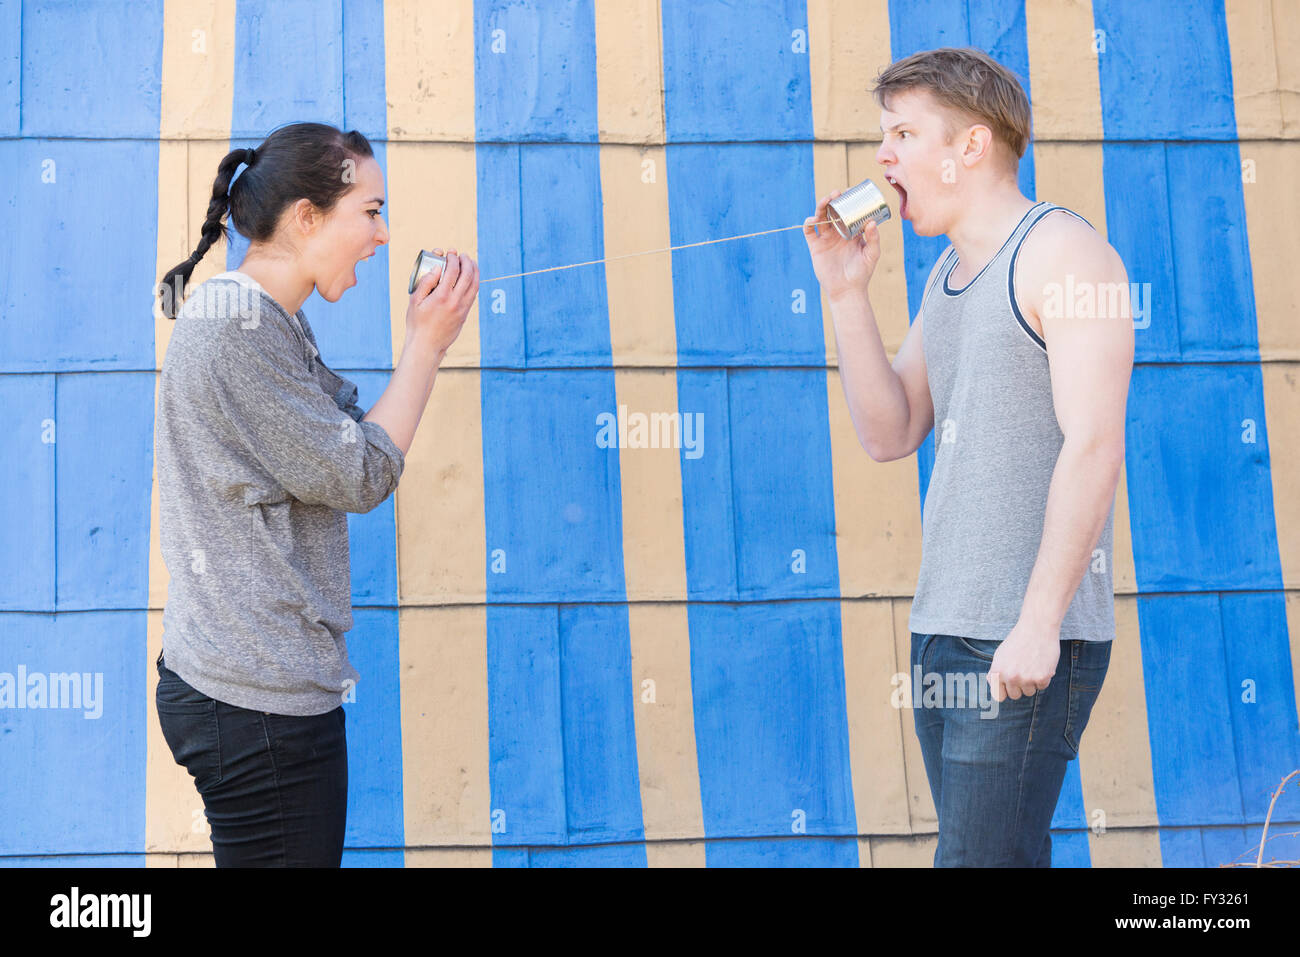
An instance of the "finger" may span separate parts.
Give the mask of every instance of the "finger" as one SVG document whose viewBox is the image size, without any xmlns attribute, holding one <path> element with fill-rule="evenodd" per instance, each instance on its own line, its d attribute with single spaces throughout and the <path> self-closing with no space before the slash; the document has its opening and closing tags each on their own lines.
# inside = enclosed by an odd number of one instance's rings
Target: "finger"
<svg viewBox="0 0 1300 957">
<path fill-rule="evenodd" d="M 458 275 L 454 290 L 457 294 L 463 294 L 464 290 L 470 281 L 472 272 L 471 265 L 471 260 L 469 256 L 462 254 L 457 256 L 458 266 Z"/>
<path fill-rule="evenodd" d="M 438 282 L 443 270 L 442 264 L 435 264 L 433 268 L 420 279 L 411 295 L 413 301 L 418 302 L 430 295 Z"/>
<path fill-rule="evenodd" d="M 817 238 L 817 232 L 814 223 L 818 221 L 818 216 L 809 216 L 804 221 L 804 225 L 803 232 L 806 238 L 811 239 Z"/>
<path fill-rule="evenodd" d="M 445 282 L 440 283 L 439 291 L 451 295 L 459 275 L 460 269 L 460 263 L 459 258 L 454 252 L 454 250 L 449 250 L 446 257 Z"/>
</svg>

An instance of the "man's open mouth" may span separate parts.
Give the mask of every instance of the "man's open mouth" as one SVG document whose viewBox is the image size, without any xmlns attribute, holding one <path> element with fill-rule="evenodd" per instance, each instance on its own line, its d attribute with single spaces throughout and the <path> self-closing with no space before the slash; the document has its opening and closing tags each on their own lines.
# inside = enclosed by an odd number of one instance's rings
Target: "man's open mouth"
<svg viewBox="0 0 1300 957">
<path fill-rule="evenodd" d="M 900 205 L 899 212 L 900 218 L 906 218 L 907 204 L 907 193 L 906 188 L 891 175 L 887 175 L 886 180 L 898 191 L 900 198 Z"/>
</svg>

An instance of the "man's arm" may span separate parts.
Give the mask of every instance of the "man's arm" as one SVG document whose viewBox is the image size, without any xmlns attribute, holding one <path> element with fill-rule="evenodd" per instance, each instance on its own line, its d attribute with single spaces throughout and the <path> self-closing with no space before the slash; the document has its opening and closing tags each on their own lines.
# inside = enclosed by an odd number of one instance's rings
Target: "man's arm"
<svg viewBox="0 0 1300 957">
<path fill-rule="evenodd" d="M 1021 623 L 1059 642 L 1059 628 L 1091 560 L 1113 502 L 1124 461 L 1126 403 L 1134 353 L 1134 338 L 1127 273 L 1117 253 L 1089 226 L 1064 213 L 1043 222 L 1022 251 L 1016 281 L 1018 301 L 1039 319 L 1047 347 L 1054 407 L 1064 439 L 1050 485 L 1041 543 L 1020 614 Z M 1053 282 L 1059 292 L 1072 281 L 1075 291 L 1092 284 L 1096 315 L 1081 315 L 1072 303 L 1065 309 L 1045 309 Z"/>
<path fill-rule="evenodd" d="M 892 364 L 888 359 L 868 294 L 868 285 L 880 257 L 880 240 L 874 222 L 853 239 L 845 240 L 830 225 L 813 226 L 825 220 L 827 204 L 841 192 L 835 191 L 820 201 L 813 216 L 806 219 L 804 232 L 816 274 L 829 303 L 837 344 L 841 382 L 857 437 L 872 459 L 883 462 L 903 457 L 915 451 L 933 426 L 933 412 L 923 353 L 921 316 L 913 323 Z"/>
</svg>

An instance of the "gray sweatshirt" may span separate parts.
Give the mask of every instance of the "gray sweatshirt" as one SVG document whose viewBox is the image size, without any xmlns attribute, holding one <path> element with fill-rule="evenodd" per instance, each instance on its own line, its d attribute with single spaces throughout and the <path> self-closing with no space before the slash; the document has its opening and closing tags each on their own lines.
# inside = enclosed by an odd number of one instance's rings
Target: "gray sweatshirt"
<svg viewBox="0 0 1300 957">
<path fill-rule="evenodd" d="M 379 424 L 363 421 L 355 384 L 333 373 L 321 359 L 303 311 L 291 317 L 257 282 L 240 272 L 225 272 L 193 289 L 177 316 L 161 372 L 155 436 L 162 555 L 170 576 L 163 618 L 165 665 L 200 692 L 231 705 L 289 715 L 314 715 L 333 710 L 359 675 L 349 663 L 344 633 L 352 627 L 349 542 L 346 512 L 370 512 L 395 490 L 404 467 L 404 455 Z"/>
</svg>

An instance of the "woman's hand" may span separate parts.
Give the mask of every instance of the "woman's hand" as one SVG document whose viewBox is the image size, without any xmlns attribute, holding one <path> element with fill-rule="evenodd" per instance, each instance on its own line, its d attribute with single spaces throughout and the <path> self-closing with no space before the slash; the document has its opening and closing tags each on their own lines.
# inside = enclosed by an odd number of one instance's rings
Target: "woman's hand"
<svg viewBox="0 0 1300 957">
<path fill-rule="evenodd" d="M 421 279 L 410 297 L 406 317 L 406 335 L 409 342 L 413 337 L 425 341 L 441 358 L 459 335 L 469 311 L 475 302 L 479 286 L 478 264 L 468 255 L 458 254 L 452 249 L 446 252 L 446 267 L 436 267 Z M 442 250 L 434 250 L 438 255 L 442 255 Z"/>
<path fill-rule="evenodd" d="M 833 299 L 847 292 L 864 292 L 881 255 L 878 231 L 875 222 L 868 222 L 863 230 L 851 239 L 844 239 L 832 224 L 826 223 L 828 203 L 840 195 L 843 190 L 838 190 L 821 199 L 813 216 L 806 219 L 803 230 L 817 278 L 827 296 Z"/>
</svg>

